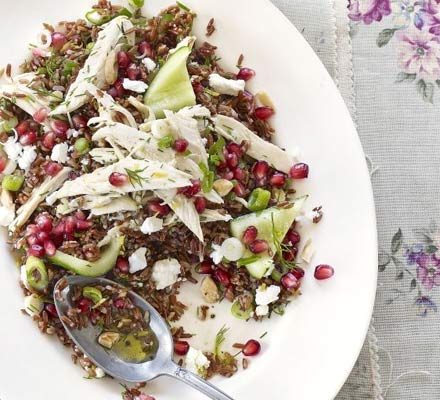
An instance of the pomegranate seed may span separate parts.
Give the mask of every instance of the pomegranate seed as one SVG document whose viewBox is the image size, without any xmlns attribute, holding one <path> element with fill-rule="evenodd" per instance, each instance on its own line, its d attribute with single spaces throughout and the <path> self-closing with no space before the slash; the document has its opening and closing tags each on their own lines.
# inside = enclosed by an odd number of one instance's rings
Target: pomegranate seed
<svg viewBox="0 0 440 400">
<path fill-rule="evenodd" d="M 264 106 L 260 107 L 257 107 L 255 110 L 254 114 L 257 119 L 262 120 L 266 120 L 273 116 L 274 115 L 274 111 L 272 108 Z"/>
<path fill-rule="evenodd" d="M 2 157 L 0 157 L 0 173 L 1 173 L 5 170 L 7 162 L 6 158 Z"/>
<path fill-rule="evenodd" d="M 111 97 L 115 98 L 120 97 L 118 91 L 118 89 L 114 86 L 110 87 L 107 91 L 107 92 Z"/>
<path fill-rule="evenodd" d="M 79 130 L 79 129 L 87 128 L 88 118 L 83 115 L 77 114 L 72 117 L 72 122 L 75 129 Z"/>
<path fill-rule="evenodd" d="M 65 220 L 61 220 L 53 229 L 52 232 L 53 235 L 60 235 L 64 234 L 65 228 Z"/>
<path fill-rule="evenodd" d="M 114 300 L 113 303 L 114 306 L 119 309 L 124 309 L 126 306 L 126 302 L 124 298 L 118 298 Z"/>
<path fill-rule="evenodd" d="M 230 285 L 230 276 L 228 271 L 222 268 L 217 268 L 214 272 L 213 276 L 220 284 L 226 287 Z"/>
<path fill-rule="evenodd" d="M 281 283 L 286 289 L 290 290 L 299 288 L 300 284 L 299 280 L 295 277 L 295 275 L 290 272 L 287 272 L 281 279 Z"/>
<path fill-rule="evenodd" d="M 136 398 L 136 400 L 156 400 L 153 396 L 147 395 L 143 393 L 142 393 L 134 398 Z"/>
<path fill-rule="evenodd" d="M 200 180 L 196 179 L 198 180 L 191 180 L 192 184 L 191 186 L 180 188 L 178 191 L 178 193 L 180 193 L 184 195 L 189 198 L 190 198 L 196 195 L 200 192 L 201 188 L 201 184 Z"/>
<path fill-rule="evenodd" d="M 30 246 L 37 245 L 41 244 L 37 236 L 37 234 L 32 234 L 27 237 L 27 242 L 29 245 Z"/>
<path fill-rule="evenodd" d="M 229 168 L 234 169 L 238 166 L 239 162 L 239 160 L 238 156 L 234 153 L 228 153 L 225 158 L 227 164 Z"/>
<path fill-rule="evenodd" d="M 299 233 L 297 231 L 291 229 L 287 232 L 286 236 L 286 239 L 294 246 L 299 243 L 301 238 Z"/>
<path fill-rule="evenodd" d="M 196 94 L 200 94 L 204 92 L 204 87 L 201 83 L 197 81 L 193 81 L 192 83 L 193 89 Z"/>
<path fill-rule="evenodd" d="M 129 263 L 127 258 L 120 256 L 117 259 L 116 264 L 116 268 L 122 273 L 128 273 L 129 271 Z"/>
<path fill-rule="evenodd" d="M 49 234 L 46 232 L 40 231 L 42 232 L 39 232 L 35 235 L 37 239 L 37 244 L 39 244 L 43 245 L 46 240 L 49 240 Z"/>
<path fill-rule="evenodd" d="M 209 260 L 203 260 L 205 261 L 201 262 L 197 270 L 198 273 L 201 274 L 212 274 L 214 270 L 214 268 L 213 263 Z"/>
<path fill-rule="evenodd" d="M 239 182 L 236 182 L 233 189 L 235 194 L 239 197 L 243 197 L 246 195 L 247 191 L 243 184 Z"/>
<path fill-rule="evenodd" d="M 195 200 L 194 205 L 195 203 L 195 207 L 198 213 L 201 214 L 205 211 L 206 207 L 206 202 L 205 198 L 201 197 L 196 197 Z"/>
<path fill-rule="evenodd" d="M 147 57 L 151 58 L 154 57 L 154 52 L 153 48 L 150 43 L 146 41 L 141 41 L 138 46 L 138 50 L 139 54 L 143 57 Z"/>
<path fill-rule="evenodd" d="M 78 307 L 82 314 L 83 313 L 87 314 L 90 312 L 92 304 L 91 300 L 87 298 L 82 298 L 78 303 Z"/>
<path fill-rule="evenodd" d="M 71 234 L 75 232 L 77 225 L 77 221 L 74 216 L 70 216 L 65 219 L 64 229 L 64 233 Z"/>
<path fill-rule="evenodd" d="M 50 125 L 52 129 L 55 133 L 57 137 L 63 140 L 67 140 L 67 131 L 70 127 L 67 121 L 61 120 L 52 120 L 51 124 Z"/>
<path fill-rule="evenodd" d="M 29 249 L 28 252 L 29 255 L 41 258 L 42 257 L 45 255 L 45 251 L 43 247 L 41 245 L 37 244 L 32 244 Z"/>
<path fill-rule="evenodd" d="M 30 122 L 29 120 L 25 120 L 18 124 L 15 129 L 16 130 L 18 135 L 20 136 L 28 132 L 30 128 Z"/>
<path fill-rule="evenodd" d="M 248 172 L 239 167 L 237 167 L 234 171 L 234 179 L 236 179 L 240 181 L 244 182 L 247 180 L 248 176 Z"/>
<path fill-rule="evenodd" d="M 52 150 L 55 144 L 56 134 L 53 132 L 49 132 L 45 133 L 42 139 L 42 144 L 46 149 L 51 150 Z"/>
<path fill-rule="evenodd" d="M 271 177 L 269 181 L 270 185 L 274 187 L 280 188 L 284 186 L 286 182 L 286 175 L 282 173 L 278 172 L 275 172 Z"/>
<path fill-rule="evenodd" d="M 47 256 L 54 256 L 57 250 L 55 245 L 53 241 L 51 240 L 46 240 L 44 243 L 44 249 Z"/>
<path fill-rule="evenodd" d="M 74 241 L 75 239 L 75 237 L 73 233 L 64 233 L 63 236 L 63 241 Z"/>
<path fill-rule="evenodd" d="M 253 356 L 258 355 L 261 349 L 261 346 L 259 342 L 257 340 L 251 339 L 245 344 L 242 350 L 243 354 L 246 356 Z"/>
<path fill-rule="evenodd" d="M 249 68 L 243 67 L 243 69 L 242 67 L 237 75 L 237 79 L 241 79 L 245 81 L 248 81 L 253 78 L 256 74 L 254 70 Z"/>
<path fill-rule="evenodd" d="M 236 143 L 232 142 L 226 145 L 226 148 L 229 153 L 233 153 L 236 154 L 239 158 L 243 155 L 243 151 L 240 145 Z"/>
<path fill-rule="evenodd" d="M 128 183 L 128 176 L 124 174 L 116 172 L 113 172 L 109 177 L 109 181 L 111 185 L 116 186 L 118 187 L 123 186 Z"/>
<path fill-rule="evenodd" d="M 303 179 L 308 177 L 309 173 L 309 168 L 307 164 L 303 163 L 298 163 L 293 166 L 290 170 L 290 177 L 294 179 Z"/>
<path fill-rule="evenodd" d="M 254 226 L 251 226 L 247 227 L 242 236 L 242 240 L 245 245 L 249 245 L 255 241 L 257 237 L 258 233 L 258 231 L 256 227 Z"/>
<path fill-rule="evenodd" d="M 161 204 L 161 201 L 159 200 L 153 200 L 149 202 L 148 207 L 148 208 L 151 212 L 155 214 L 159 214 L 161 216 L 165 216 L 169 214 L 170 210 L 169 206 L 165 204 Z"/>
<path fill-rule="evenodd" d="M 228 169 L 226 170 L 221 172 L 220 175 L 223 179 L 230 180 L 234 179 L 234 172 Z"/>
<path fill-rule="evenodd" d="M 76 210 L 75 217 L 76 219 L 82 221 L 86 220 L 87 217 L 86 216 L 84 212 L 80 210 L 78 210 L 77 212 Z"/>
<path fill-rule="evenodd" d="M 130 57 L 128 53 L 124 51 L 119 51 L 117 54 L 117 62 L 119 67 L 123 69 L 127 69 L 131 62 Z"/>
<path fill-rule="evenodd" d="M 141 71 L 140 70 L 136 64 L 132 63 L 133 64 L 130 64 L 126 72 L 128 79 L 133 80 L 137 80 L 139 77 Z"/>
<path fill-rule="evenodd" d="M 41 214 L 36 217 L 35 222 L 40 231 L 47 232 L 48 232 L 52 231 L 52 227 L 53 227 L 52 223 L 52 219 L 49 215 L 45 214 Z"/>
<path fill-rule="evenodd" d="M 91 228 L 93 224 L 93 222 L 92 221 L 80 220 L 76 219 L 76 229 L 79 231 L 85 231 Z"/>
<path fill-rule="evenodd" d="M 297 256 L 298 250 L 296 247 L 294 247 L 289 250 L 284 250 L 282 254 L 284 259 L 287 261 L 291 261 L 295 260 L 296 256 Z"/>
<path fill-rule="evenodd" d="M 44 107 L 42 107 L 33 114 L 33 118 L 35 122 L 40 123 L 44 122 L 47 117 L 48 113 L 48 109 Z"/>
<path fill-rule="evenodd" d="M 51 36 L 52 40 L 52 42 L 51 44 L 54 49 L 59 50 L 62 48 L 67 41 L 66 37 L 63 33 L 59 32 L 53 32 Z"/>
<path fill-rule="evenodd" d="M 257 161 L 252 167 L 252 172 L 256 179 L 262 179 L 267 178 L 268 173 L 270 168 L 268 163 L 265 161 Z"/>
<path fill-rule="evenodd" d="M 304 270 L 302 268 L 298 267 L 297 267 L 293 269 L 289 272 L 291 273 L 295 276 L 297 280 L 299 280 L 303 278 L 305 274 Z"/>
<path fill-rule="evenodd" d="M 324 264 L 320 264 L 322 265 L 318 265 L 315 269 L 314 276 L 317 280 L 323 280 L 331 278 L 334 274 L 334 268 L 329 265 Z"/>
<path fill-rule="evenodd" d="M 46 173 L 50 176 L 54 176 L 58 174 L 63 168 L 62 165 L 59 164 L 55 162 L 49 162 L 49 163 L 45 165 L 44 169 Z"/>
<path fill-rule="evenodd" d="M 258 240 L 254 240 L 249 246 L 250 251 L 251 251 L 256 254 L 262 253 L 268 250 L 269 248 L 268 244 L 265 240 L 257 239 Z"/>
<path fill-rule="evenodd" d="M 29 145 L 36 143 L 37 139 L 37 133 L 33 131 L 29 131 L 21 136 L 19 139 L 20 144 L 24 146 Z"/>
<path fill-rule="evenodd" d="M 58 318 L 58 314 L 55 305 L 51 303 L 47 303 L 46 305 L 45 303 L 45 309 L 50 316 L 54 318 Z"/>
<path fill-rule="evenodd" d="M 26 227 L 25 236 L 29 236 L 35 234 L 37 234 L 39 232 L 39 228 L 34 224 L 30 224 Z"/>
<path fill-rule="evenodd" d="M 180 341 L 180 340 L 174 342 L 174 351 L 177 355 L 181 356 L 185 356 L 188 352 L 190 347 L 188 342 L 186 341 Z"/>
<path fill-rule="evenodd" d="M 180 153 L 184 153 L 187 149 L 189 144 L 187 140 L 183 139 L 178 139 L 174 141 L 173 147 L 176 152 Z"/>
</svg>

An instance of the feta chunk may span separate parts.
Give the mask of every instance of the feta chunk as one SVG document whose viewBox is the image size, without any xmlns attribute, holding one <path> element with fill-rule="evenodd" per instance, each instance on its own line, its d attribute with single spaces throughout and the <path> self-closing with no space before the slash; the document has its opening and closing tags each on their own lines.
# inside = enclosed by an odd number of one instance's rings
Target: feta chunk
<svg viewBox="0 0 440 400">
<path fill-rule="evenodd" d="M 7 155 L 10 161 L 18 161 L 19 157 L 23 151 L 23 147 L 19 142 L 18 143 L 14 137 L 9 137 L 6 142 L 3 146 L 3 149 Z"/>
<path fill-rule="evenodd" d="M 36 146 L 25 146 L 18 160 L 18 164 L 19 168 L 25 170 L 25 171 L 29 170 L 30 167 L 37 156 L 37 154 L 35 150 Z"/>
<path fill-rule="evenodd" d="M 280 290 L 281 290 L 279 286 L 273 285 L 267 287 L 264 285 L 260 285 L 257 289 L 255 299 L 257 306 L 261 305 L 262 306 L 266 306 L 274 302 L 279 299 Z"/>
<path fill-rule="evenodd" d="M 148 72 L 149 72 L 153 71 L 156 67 L 156 64 L 151 58 L 147 57 L 143 59 L 142 58 L 142 63 L 146 68 Z"/>
<path fill-rule="evenodd" d="M 98 367 L 95 370 L 95 376 L 97 379 L 101 379 L 101 378 L 105 377 L 105 371 Z"/>
<path fill-rule="evenodd" d="M 210 362 L 207 357 L 203 353 L 203 352 L 192 347 L 191 346 L 185 358 L 185 367 L 191 372 L 203 376 L 206 374 L 206 370 L 210 367 Z"/>
<path fill-rule="evenodd" d="M 133 91 L 137 93 L 143 93 L 147 90 L 148 86 L 145 82 L 141 81 L 137 81 L 131 80 L 127 78 L 124 78 L 123 83 L 123 87 L 127 90 Z"/>
<path fill-rule="evenodd" d="M 210 255 L 210 258 L 213 260 L 214 264 L 218 264 L 222 261 L 223 257 L 223 254 L 221 250 L 221 246 L 216 244 L 212 244 L 211 248 L 212 246 L 213 251 Z"/>
<path fill-rule="evenodd" d="M 269 309 L 268 305 L 258 305 L 255 310 L 256 317 L 257 316 L 265 316 L 269 313 Z"/>
<path fill-rule="evenodd" d="M 146 218 L 140 228 L 141 232 L 145 234 L 150 234 L 162 230 L 163 226 L 163 220 L 154 216 L 148 218 Z"/>
<path fill-rule="evenodd" d="M 53 147 L 51 155 L 51 160 L 61 163 L 66 163 L 68 159 L 68 147 L 67 143 L 58 143 Z"/>
<path fill-rule="evenodd" d="M 215 91 L 219 93 L 233 96 L 237 96 L 239 92 L 245 89 L 245 80 L 237 80 L 227 79 L 223 77 L 218 74 L 211 74 L 209 77 L 209 84 Z"/>
<path fill-rule="evenodd" d="M 147 266 L 146 254 L 147 250 L 145 247 L 141 247 L 136 250 L 128 259 L 129 263 L 129 271 L 132 275 L 133 274 L 146 268 Z"/>
<path fill-rule="evenodd" d="M 156 284 L 156 289 L 159 290 L 165 289 L 165 288 L 174 284 L 178 279 L 179 275 L 181 271 L 181 266 L 177 259 L 172 258 L 170 259 L 165 259 L 157 261 L 153 266 L 152 278 Z"/>
</svg>

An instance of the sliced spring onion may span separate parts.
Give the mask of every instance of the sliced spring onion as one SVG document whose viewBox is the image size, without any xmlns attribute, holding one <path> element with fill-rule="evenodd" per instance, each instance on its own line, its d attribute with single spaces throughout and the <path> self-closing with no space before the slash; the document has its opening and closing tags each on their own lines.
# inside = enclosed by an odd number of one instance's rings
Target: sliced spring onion
<svg viewBox="0 0 440 400">
<path fill-rule="evenodd" d="M 252 192 L 248 200 L 248 209 L 252 211 L 261 211 L 267 208 L 268 205 L 271 197 L 271 192 L 267 190 L 259 188 L 255 188 Z"/>
<path fill-rule="evenodd" d="M 104 15 L 98 10 L 94 9 L 86 13 L 85 17 L 87 21 L 94 25 L 101 25 L 107 22 L 112 18 L 108 17 L 110 16 Z"/>
<path fill-rule="evenodd" d="M 271 274 L 271 278 L 277 282 L 280 282 L 282 277 L 283 276 L 281 272 L 280 273 L 277 269 L 273 269 L 272 273 Z"/>
<path fill-rule="evenodd" d="M 77 139 L 74 145 L 74 147 L 75 151 L 81 155 L 82 155 L 88 152 L 90 148 L 90 144 L 88 140 L 85 138 L 81 138 Z"/>
<path fill-rule="evenodd" d="M 129 5 L 130 5 L 135 8 L 142 8 L 144 5 L 144 0 L 130 0 L 128 1 Z"/>
<path fill-rule="evenodd" d="M 90 51 L 94 48 L 95 42 L 89 42 L 86 46 L 86 50 Z"/>
<path fill-rule="evenodd" d="M 42 260 L 38 258 L 33 256 L 29 256 L 26 262 L 25 267 L 26 275 L 26 279 L 30 287 L 35 290 L 40 292 L 44 290 L 48 286 L 49 280 L 47 272 L 47 268 Z"/>
<path fill-rule="evenodd" d="M 260 257 L 256 255 L 241 259 L 237 262 L 237 266 L 245 266 L 253 263 L 259 260 Z"/>
<path fill-rule="evenodd" d="M 176 1 L 176 3 L 179 7 L 180 8 L 183 10 L 188 12 L 189 10 L 190 12 L 190 8 L 184 4 L 179 1 Z"/>
<path fill-rule="evenodd" d="M 10 191 L 16 192 L 17 191 L 21 188 L 24 181 L 24 177 L 23 176 L 11 175 L 7 175 L 3 177 L 2 184 L 3 189 Z"/>
<path fill-rule="evenodd" d="M 102 299 L 102 294 L 100 290 L 95 287 L 91 287 L 87 286 L 85 288 L 84 286 L 82 293 L 84 297 L 89 299 L 93 301 L 95 304 L 99 303 Z"/>
<path fill-rule="evenodd" d="M 127 8 L 123 7 L 118 13 L 118 16 L 125 16 L 129 18 L 131 18 L 133 15 L 133 13 L 129 10 Z"/>
<path fill-rule="evenodd" d="M 158 140 L 158 145 L 159 149 L 164 149 L 172 147 L 174 140 L 173 136 L 170 134 L 167 135 Z"/>
<path fill-rule="evenodd" d="M 231 308 L 231 312 L 234 317 L 245 320 L 249 319 L 253 310 L 252 306 L 250 307 L 246 310 L 242 310 L 239 301 L 235 301 L 232 305 Z"/>
<path fill-rule="evenodd" d="M 24 308 L 25 312 L 31 316 L 39 315 L 43 309 L 44 305 L 43 301 L 39 296 L 35 294 L 31 294 L 31 295 L 25 297 L 24 300 Z"/>
</svg>

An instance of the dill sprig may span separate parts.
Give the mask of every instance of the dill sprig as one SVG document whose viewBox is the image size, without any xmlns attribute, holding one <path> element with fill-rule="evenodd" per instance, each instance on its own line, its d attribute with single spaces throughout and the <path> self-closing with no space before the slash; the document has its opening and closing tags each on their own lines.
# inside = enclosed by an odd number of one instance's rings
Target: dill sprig
<svg viewBox="0 0 440 400">
<path fill-rule="evenodd" d="M 146 181 L 148 180 L 140 175 L 140 174 L 145 171 L 146 167 L 142 169 L 139 169 L 133 170 L 126 168 L 125 169 L 125 170 L 129 178 L 131 184 L 135 187 L 137 183 L 137 185 L 142 186 L 142 182 Z"/>
<path fill-rule="evenodd" d="M 225 340 L 225 334 L 230 330 L 228 329 L 225 324 L 219 331 L 216 336 L 215 341 L 214 354 L 217 358 L 221 357 L 221 347 Z"/>
<path fill-rule="evenodd" d="M 289 270 L 297 268 L 297 263 L 294 261 L 288 261 L 283 257 L 283 253 L 292 250 L 289 246 L 279 240 L 279 236 L 280 236 L 275 227 L 273 213 L 271 214 L 272 230 L 272 237 L 275 248 L 277 259 L 282 268 L 286 270 Z"/>
</svg>

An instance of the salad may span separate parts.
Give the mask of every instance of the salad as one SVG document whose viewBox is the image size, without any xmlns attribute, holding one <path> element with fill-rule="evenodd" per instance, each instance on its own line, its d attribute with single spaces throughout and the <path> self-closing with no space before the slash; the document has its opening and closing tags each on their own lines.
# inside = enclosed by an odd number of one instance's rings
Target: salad
<svg viewBox="0 0 440 400">
<path fill-rule="evenodd" d="M 15 74 L 9 64 L 3 71 L 0 89 L 0 225 L 8 227 L 9 241 L 21 268 L 20 280 L 24 295 L 24 311 L 33 318 L 42 332 L 57 336 L 64 345 L 72 347 L 74 361 L 82 366 L 89 378 L 101 378 L 105 375 L 73 344 L 64 330 L 53 303 L 53 288 L 58 280 L 69 274 L 93 277 L 105 276 L 136 292 L 150 302 L 172 326 L 176 355 L 187 368 L 207 378 L 215 374 L 231 376 L 238 370 L 238 360 L 246 369 L 249 357 L 257 355 L 261 347 L 258 339 L 246 339 L 229 352 L 221 348 L 228 327 L 223 328 L 214 339 L 214 349 L 196 349 L 190 346 L 191 328 L 178 325 L 187 307 L 177 298 L 181 285 L 198 285 L 200 292 L 197 318 L 207 319 L 209 305 L 224 301 L 231 303 L 231 314 L 244 321 L 265 319 L 284 312 L 285 306 L 299 295 L 304 269 L 311 261 L 314 252 L 312 240 L 302 240 L 297 225 L 319 222 L 323 215 L 321 207 L 307 208 L 307 196 L 299 196 L 295 190 L 295 182 L 308 178 L 309 166 L 296 155 L 272 143 L 274 132 L 269 122 L 276 108 L 266 92 L 250 93 L 245 84 L 256 76 L 256 71 L 242 65 L 245 57 L 239 56 L 236 72 L 222 70 L 216 47 L 206 42 L 207 38 L 191 36 L 196 14 L 180 1 L 149 19 L 142 14 L 143 0 L 130 0 L 126 8 L 101 0 L 83 19 L 54 26 L 46 24 L 31 48 L 31 55 Z M 79 321 L 115 326 L 108 316 L 131 314 L 119 311 L 131 303 L 121 302 L 118 296 L 105 296 L 105 288 L 90 288 L 89 293 L 78 292 L 76 309 L 71 311 Z M 315 279 L 327 279 L 333 275 L 333 267 L 319 264 L 314 271 Z M 125 399 L 142 398 L 136 387 L 125 392 Z M 212 35 L 216 29 L 214 18 L 207 27 L 206 36 Z"/>
</svg>

